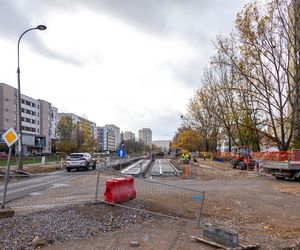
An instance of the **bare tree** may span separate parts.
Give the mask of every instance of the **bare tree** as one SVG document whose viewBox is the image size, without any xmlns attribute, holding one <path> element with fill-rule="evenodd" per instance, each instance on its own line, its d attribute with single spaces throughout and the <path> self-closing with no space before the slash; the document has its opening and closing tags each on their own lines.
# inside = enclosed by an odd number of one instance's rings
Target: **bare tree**
<svg viewBox="0 0 300 250">
<path fill-rule="evenodd" d="M 255 126 L 255 131 L 261 134 L 275 142 L 281 150 L 287 150 L 292 140 L 295 111 L 296 104 L 292 100 L 292 96 L 295 92 L 297 84 L 290 84 L 292 80 L 295 83 L 295 71 L 288 66 L 295 63 L 295 58 L 290 56 L 290 46 L 294 46 L 292 38 L 291 20 L 289 16 L 289 5 L 284 5 L 283 1 L 275 0 L 269 3 L 263 8 L 256 3 L 248 4 L 238 16 L 236 22 L 236 33 L 229 38 L 218 38 L 217 43 L 217 48 L 220 53 L 230 59 L 232 65 L 240 75 L 243 83 L 239 89 L 248 96 L 253 106 L 254 110 L 262 116 L 261 124 L 260 128 Z"/>
</svg>

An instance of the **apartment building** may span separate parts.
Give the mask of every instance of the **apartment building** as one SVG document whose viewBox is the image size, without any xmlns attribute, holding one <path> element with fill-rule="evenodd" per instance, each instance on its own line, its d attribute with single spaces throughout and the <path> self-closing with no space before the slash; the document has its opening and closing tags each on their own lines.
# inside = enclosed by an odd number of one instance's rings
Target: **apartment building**
<svg viewBox="0 0 300 250">
<path fill-rule="evenodd" d="M 97 127 L 97 137 L 99 144 L 99 151 L 115 151 L 115 132 L 110 129 L 104 126 L 102 127 Z"/>
<path fill-rule="evenodd" d="M 33 98 L 22 94 L 21 97 L 21 123 L 22 131 L 23 153 L 51 153 L 51 132 L 58 123 L 51 122 L 51 112 L 52 108 L 58 110 L 52 106 L 50 102 Z M 18 131 L 18 126 L 17 108 L 18 104 L 17 95 L 17 89 L 6 84 L 0 82 L 0 133 L 2 133 L 11 127 Z"/>
<path fill-rule="evenodd" d="M 134 142 L 135 138 L 135 134 L 133 132 L 129 131 L 125 131 L 123 134 L 123 138 L 122 138 L 124 141 L 133 140 Z"/>
<path fill-rule="evenodd" d="M 62 119 L 62 117 L 71 117 L 73 122 L 73 124 L 75 124 L 81 128 L 86 128 L 90 129 L 92 134 L 95 139 L 97 139 L 97 128 L 96 123 L 89 120 L 85 118 L 72 113 L 58 113 L 58 121 Z"/>
<path fill-rule="evenodd" d="M 121 141 L 120 128 L 113 124 L 108 124 L 104 126 L 106 128 L 111 131 L 113 131 L 115 139 L 114 148 L 115 152 L 117 150 L 119 146 Z"/>
<path fill-rule="evenodd" d="M 145 143 L 147 145 L 151 146 L 152 144 L 152 132 L 150 128 L 144 128 L 140 130 L 139 131 L 139 141 L 141 141 Z"/>
</svg>

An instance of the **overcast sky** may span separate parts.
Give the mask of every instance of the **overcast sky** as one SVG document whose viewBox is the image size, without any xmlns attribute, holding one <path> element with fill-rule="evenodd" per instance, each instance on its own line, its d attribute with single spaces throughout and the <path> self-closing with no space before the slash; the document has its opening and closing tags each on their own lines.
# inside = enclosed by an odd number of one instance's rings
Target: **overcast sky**
<svg viewBox="0 0 300 250">
<path fill-rule="evenodd" d="M 166 140 L 172 137 L 181 123 L 180 114 L 184 114 L 189 100 L 197 88 L 203 71 L 214 51 L 212 42 L 218 34 L 228 35 L 233 28 L 236 15 L 249 0 L 101 0 L 0 0 L 0 81 L 17 88 L 17 42 L 20 35 L 27 29 L 42 24 L 47 25 L 47 30 L 43 31 L 36 30 L 28 32 L 21 40 L 20 51 L 21 89 L 22 93 L 36 99 L 42 99 L 50 102 L 62 112 L 71 112 L 85 117 L 101 126 L 107 124 L 115 124 L 123 131 L 131 131 L 137 134 L 140 128 L 151 128 L 154 140 L 160 139 Z"/>
</svg>

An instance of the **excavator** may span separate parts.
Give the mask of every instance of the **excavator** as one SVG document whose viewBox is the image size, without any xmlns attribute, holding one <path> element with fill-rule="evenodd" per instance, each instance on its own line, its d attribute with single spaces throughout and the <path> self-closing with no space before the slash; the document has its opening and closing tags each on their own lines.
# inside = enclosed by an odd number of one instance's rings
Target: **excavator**
<svg viewBox="0 0 300 250">
<path fill-rule="evenodd" d="M 255 162 L 252 157 L 250 148 L 244 146 L 238 148 L 235 155 L 234 156 L 231 163 L 232 163 L 232 168 L 236 168 L 241 170 L 252 169 L 254 168 L 255 164 Z"/>
</svg>

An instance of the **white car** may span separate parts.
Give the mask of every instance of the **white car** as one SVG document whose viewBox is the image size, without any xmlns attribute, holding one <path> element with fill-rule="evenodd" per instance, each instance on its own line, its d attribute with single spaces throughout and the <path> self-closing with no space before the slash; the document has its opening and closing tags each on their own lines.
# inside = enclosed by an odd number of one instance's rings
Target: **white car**
<svg viewBox="0 0 300 250">
<path fill-rule="evenodd" d="M 88 171 L 91 166 L 94 169 L 96 169 L 96 161 L 94 158 L 93 159 L 89 153 L 73 153 L 69 155 L 66 160 L 66 169 L 69 173 L 72 169 L 76 169 L 79 170 L 80 168 L 85 170 Z"/>
</svg>

